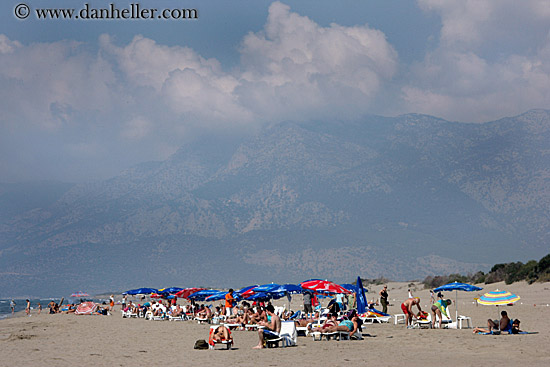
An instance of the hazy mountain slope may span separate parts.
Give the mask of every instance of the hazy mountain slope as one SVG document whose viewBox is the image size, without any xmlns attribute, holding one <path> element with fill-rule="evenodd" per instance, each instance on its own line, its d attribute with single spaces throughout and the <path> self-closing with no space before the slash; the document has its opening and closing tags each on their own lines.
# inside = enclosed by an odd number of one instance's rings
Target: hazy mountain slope
<svg viewBox="0 0 550 367">
<path fill-rule="evenodd" d="M 136 286 L 207 285 L 238 286 L 257 281 L 297 281 L 307 277 L 325 277 L 348 281 L 356 275 L 371 277 L 382 275 L 396 279 L 421 278 L 428 274 L 473 271 L 495 262 L 538 258 L 548 252 L 550 208 L 550 112 L 536 109 L 519 116 L 483 124 L 454 123 L 423 115 L 406 115 L 394 118 L 371 116 L 352 122 L 281 123 L 266 128 L 257 135 L 243 139 L 211 140 L 204 138 L 183 147 L 166 161 L 146 163 L 130 168 L 111 180 L 67 187 L 46 199 L 26 204 L 24 187 L 19 195 L 10 195 L 8 185 L 1 186 L 0 200 L 8 209 L 0 210 L 0 264 L 2 268 L 0 294 L 47 294 L 71 289 L 106 290 Z M 217 275 L 204 276 L 209 268 L 218 269 Z M 26 190 L 36 196 L 36 186 Z"/>
</svg>

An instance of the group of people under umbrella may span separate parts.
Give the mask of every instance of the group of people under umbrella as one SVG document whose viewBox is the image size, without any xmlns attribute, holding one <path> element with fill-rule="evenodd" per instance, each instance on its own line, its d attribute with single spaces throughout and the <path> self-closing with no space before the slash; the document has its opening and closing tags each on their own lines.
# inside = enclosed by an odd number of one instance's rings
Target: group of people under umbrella
<svg viewBox="0 0 550 367">
<path fill-rule="evenodd" d="M 245 301 L 267 301 L 287 296 L 290 302 L 292 294 L 305 294 L 304 299 L 317 296 L 353 294 L 355 299 L 353 306 L 356 317 L 371 310 L 379 313 L 376 309 L 370 308 L 365 295 L 366 290 L 362 284 L 361 278 L 359 276 L 355 284 L 337 284 L 328 280 L 314 279 L 308 280 L 298 284 L 274 284 L 254 285 L 235 290 L 223 291 L 219 290 L 198 288 L 170 288 L 160 289 L 146 288 L 134 289 L 124 293 L 130 295 L 148 294 L 153 297 L 172 298 L 184 298 L 194 302 L 205 302 L 221 300 L 226 300 L 227 317 L 232 315 L 232 302 Z M 483 288 L 464 283 L 454 282 L 439 287 L 433 290 L 440 295 L 439 300 L 433 303 L 432 310 L 439 318 L 441 328 L 441 313 L 447 312 L 447 306 L 451 304 L 451 300 L 444 300 L 440 293 L 455 291 L 455 320 L 459 320 L 458 307 L 458 291 L 465 292 L 479 291 Z M 496 290 L 485 294 L 477 299 L 478 304 L 496 306 L 513 304 L 521 298 L 509 292 Z M 500 321 L 488 319 L 488 329 L 474 328 L 475 333 L 492 333 L 496 330 L 501 329 L 505 331 L 519 333 L 519 320 L 509 320 L 504 310 Z M 260 346 L 262 343 L 263 333 L 260 337 Z M 430 324 L 434 327 L 435 317 Z M 441 302 L 441 307 L 438 307 L 437 302 Z"/>
<path fill-rule="evenodd" d="M 303 282 L 298 285 L 294 284 L 278 284 L 274 283 L 261 285 L 253 285 L 245 287 L 235 291 L 231 289 L 227 291 L 199 288 L 180 288 L 174 287 L 161 289 L 147 288 L 141 288 L 129 290 L 123 293 L 126 295 L 148 295 L 153 298 L 164 298 L 168 299 L 179 298 L 183 298 L 197 302 L 211 302 L 230 298 L 237 302 L 242 300 L 253 301 L 266 301 L 286 297 L 290 298 L 293 294 L 311 293 L 315 295 L 346 294 L 354 294 L 356 298 L 358 312 L 365 312 L 367 306 L 365 294 L 365 290 L 359 277 L 355 285 L 350 284 L 340 285 L 327 280 L 315 279 L 308 280 Z"/>
</svg>

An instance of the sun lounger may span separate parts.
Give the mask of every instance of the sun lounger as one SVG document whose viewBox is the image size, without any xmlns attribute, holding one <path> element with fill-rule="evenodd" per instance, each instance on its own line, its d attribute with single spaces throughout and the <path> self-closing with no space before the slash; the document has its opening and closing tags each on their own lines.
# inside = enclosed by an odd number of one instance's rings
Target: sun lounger
<svg viewBox="0 0 550 367">
<path fill-rule="evenodd" d="M 171 321 L 185 321 L 186 319 L 185 315 L 181 315 L 177 316 L 168 315 L 168 320 Z"/>
<path fill-rule="evenodd" d="M 283 321 L 281 324 L 281 330 L 278 338 L 274 339 L 270 339 L 265 341 L 267 347 L 278 347 L 281 342 L 283 347 L 292 346 L 296 346 L 297 342 L 297 337 L 296 326 L 294 321 Z"/>
<path fill-rule="evenodd" d="M 205 323 L 209 323 L 209 319 L 207 318 L 196 317 L 193 319 L 199 323 L 197 324 Z"/>
<path fill-rule="evenodd" d="M 233 342 L 233 340 L 230 329 L 229 332 L 229 339 L 218 342 L 214 340 L 211 340 L 210 335 L 220 326 L 216 325 L 212 325 L 214 326 L 210 326 L 209 343 L 209 349 L 211 350 L 216 348 L 214 347 L 218 344 L 224 345 L 228 350 L 232 348 Z"/>
<path fill-rule="evenodd" d="M 311 333 L 312 336 L 314 341 L 321 341 L 324 337 L 326 341 L 327 340 L 331 340 L 331 339 L 340 341 L 341 340 L 349 340 L 350 336 L 349 332 L 343 331 L 327 332 L 323 333 L 323 332 L 316 331 Z"/>
</svg>

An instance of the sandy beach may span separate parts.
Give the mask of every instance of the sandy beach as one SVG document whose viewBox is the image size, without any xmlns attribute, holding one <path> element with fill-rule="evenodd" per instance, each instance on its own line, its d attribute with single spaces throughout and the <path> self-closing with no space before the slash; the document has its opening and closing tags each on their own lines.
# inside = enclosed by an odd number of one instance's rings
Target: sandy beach
<svg viewBox="0 0 550 367">
<path fill-rule="evenodd" d="M 459 314 L 470 316 L 475 326 L 485 326 L 488 318 L 498 317 L 497 307 L 475 305 L 472 298 L 494 289 L 508 290 L 521 296 L 521 300 L 514 305 L 499 308 L 507 310 L 511 318 L 520 318 L 522 329 L 539 333 L 527 335 L 473 335 L 471 329 L 406 329 L 404 325 L 384 324 L 368 325 L 363 331 L 364 341 L 313 341 L 311 337 L 298 337 L 298 347 L 257 350 L 251 349 L 258 341 L 257 332 L 237 330 L 233 332 L 235 343 L 233 350 L 193 350 L 194 341 L 207 338 L 209 325 L 192 322 L 147 321 L 142 319 L 123 319 L 117 305 L 112 316 L 84 316 L 44 313 L 27 317 L 23 313 L 0 321 L 0 366 L 70 366 L 88 364 L 99 366 L 156 366 L 161 365 L 182 366 L 216 365 L 247 366 L 285 366 L 304 363 L 325 366 L 363 365 L 390 366 L 402 365 L 427 366 L 450 362 L 458 366 L 477 366 L 481 364 L 546 366 L 550 365 L 550 283 L 528 284 L 521 282 L 510 285 L 501 284 L 481 285 L 484 291 L 471 293 L 458 292 Z M 399 306 L 406 297 L 408 283 L 389 283 L 390 314 L 401 313 Z M 417 284 L 414 295 L 421 297 L 422 308 L 428 310 L 429 292 Z M 300 309 L 301 295 L 293 298 L 292 309 Z M 374 298 L 379 287 L 373 286 L 368 299 Z M 454 301 L 455 292 L 444 295 Z M 453 304 L 451 311 L 453 318 L 455 313 Z M 274 303 L 283 305 L 283 299 Z"/>
</svg>

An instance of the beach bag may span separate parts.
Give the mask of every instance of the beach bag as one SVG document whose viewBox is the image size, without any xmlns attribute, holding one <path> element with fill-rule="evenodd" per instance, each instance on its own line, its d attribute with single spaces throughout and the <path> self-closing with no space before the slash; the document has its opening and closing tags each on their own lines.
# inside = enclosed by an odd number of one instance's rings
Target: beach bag
<svg viewBox="0 0 550 367">
<path fill-rule="evenodd" d="M 194 349 L 204 350 L 209 348 L 208 342 L 205 340 L 198 340 L 195 342 Z"/>
</svg>

